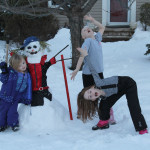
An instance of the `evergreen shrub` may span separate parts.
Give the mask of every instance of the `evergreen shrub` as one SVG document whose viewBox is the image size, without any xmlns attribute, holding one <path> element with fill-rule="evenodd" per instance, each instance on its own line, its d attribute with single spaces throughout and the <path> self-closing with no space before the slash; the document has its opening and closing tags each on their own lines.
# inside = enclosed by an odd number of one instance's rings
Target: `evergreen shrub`
<svg viewBox="0 0 150 150">
<path fill-rule="evenodd" d="M 147 26 L 150 26 L 150 3 L 143 3 L 145 4 L 141 5 L 140 10 L 140 22 L 141 22 L 143 26 L 145 31 L 147 30 Z"/>
</svg>

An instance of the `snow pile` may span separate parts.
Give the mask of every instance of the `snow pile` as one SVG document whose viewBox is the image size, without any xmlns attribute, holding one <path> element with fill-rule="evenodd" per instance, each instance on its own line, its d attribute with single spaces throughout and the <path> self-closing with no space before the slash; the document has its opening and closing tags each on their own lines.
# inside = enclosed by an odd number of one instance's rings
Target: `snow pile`
<svg viewBox="0 0 150 150">
<path fill-rule="evenodd" d="M 44 104 L 45 102 L 44 106 L 32 107 L 27 106 L 23 105 L 23 104 L 19 106 L 20 121 L 21 130 L 23 130 L 26 132 L 34 132 L 38 131 L 39 132 L 46 133 L 51 130 L 55 130 L 62 129 L 65 125 L 65 121 L 67 117 L 68 119 L 68 114 L 67 110 L 56 100 L 54 98 L 52 102 L 48 101 L 50 100 L 45 99 Z"/>
</svg>

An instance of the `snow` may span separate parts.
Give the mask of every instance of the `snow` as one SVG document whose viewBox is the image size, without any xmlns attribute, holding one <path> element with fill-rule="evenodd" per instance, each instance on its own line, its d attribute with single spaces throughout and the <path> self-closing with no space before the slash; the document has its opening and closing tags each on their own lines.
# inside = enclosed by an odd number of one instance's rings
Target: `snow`
<svg viewBox="0 0 150 150">
<path fill-rule="evenodd" d="M 58 150 L 101 150 L 99 149 L 108 150 L 108 149 L 115 150 L 132 150 L 134 149 L 139 150 L 143 149 L 146 150 L 150 149 L 150 129 L 148 134 L 140 135 L 134 129 L 129 112 L 125 96 L 124 96 L 113 106 L 115 117 L 117 124 L 115 125 L 111 125 L 109 129 L 104 130 L 92 131 L 91 129 L 93 125 L 97 124 L 98 120 L 97 116 L 93 120 L 89 120 L 86 124 L 76 118 L 77 107 L 77 103 L 76 101 L 78 92 L 82 89 L 82 72 L 80 71 L 73 82 L 70 78 L 70 74 L 72 71 L 68 69 L 71 65 L 71 60 L 66 60 L 65 63 L 69 92 L 73 117 L 73 120 L 70 120 L 66 93 L 62 67 L 62 63 L 60 62 L 50 67 L 47 73 L 49 86 L 53 95 L 53 99 L 51 102 L 45 98 L 45 104 L 41 107 L 31 107 L 20 104 L 18 109 L 20 117 L 20 129 L 18 132 L 14 132 L 9 128 L 4 132 L 0 132 L 0 149 L 3 150 Z M 145 56 L 144 53 L 147 51 L 146 44 L 150 43 L 150 31 L 142 31 L 140 27 L 136 29 L 131 41 L 123 41 L 102 43 L 104 59 L 104 76 L 109 77 L 115 75 L 130 76 L 136 80 L 138 88 L 140 102 L 143 114 L 149 127 L 150 124 L 150 83 L 150 71 L 149 67 L 150 63 L 150 55 Z M 45 52 L 48 56 L 49 59 L 55 55 L 59 51 L 67 45 L 70 45 L 63 52 L 56 57 L 57 60 L 61 59 L 60 55 L 63 54 L 64 58 L 68 58 L 71 57 L 71 49 L 70 33 L 69 29 L 62 28 L 59 31 L 55 37 L 47 42 L 50 46 L 51 52 Z M 0 41 L 0 45 L 1 53 L 0 60 L 4 60 L 5 41 Z"/>
</svg>

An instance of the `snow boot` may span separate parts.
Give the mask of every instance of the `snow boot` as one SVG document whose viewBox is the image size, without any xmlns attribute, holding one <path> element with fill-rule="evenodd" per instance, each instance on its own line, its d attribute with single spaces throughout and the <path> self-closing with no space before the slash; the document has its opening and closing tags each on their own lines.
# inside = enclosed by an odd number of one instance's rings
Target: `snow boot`
<svg viewBox="0 0 150 150">
<path fill-rule="evenodd" d="M 0 132 L 4 131 L 6 128 L 7 127 L 0 127 Z"/>
<path fill-rule="evenodd" d="M 93 126 L 92 129 L 93 130 L 95 130 L 102 129 L 100 130 L 105 129 L 109 128 L 109 120 L 103 121 L 104 120 L 100 120 L 97 125 Z"/>
<path fill-rule="evenodd" d="M 15 126 L 14 127 L 13 125 L 12 130 L 15 132 L 19 130 L 19 126 L 17 125 Z"/>
<path fill-rule="evenodd" d="M 146 133 L 148 133 L 147 129 L 145 129 L 138 132 L 140 133 L 138 134 L 142 135 Z"/>
<path fill-rule="evenodd" d="M 116 121 L 115 120 L 111 120 L 111 117 L 109 120 L 109 124 L 111 125 L 115 125 L 116 123 Z"/>
<path fill-rule="evenodd" d="M 110 115 L 109 124 L 111 125 L 115 125 L 116 123 L 115 118 L 114 120 L 114 115 L 112 107 L 110 110 Z"/>
</svg>

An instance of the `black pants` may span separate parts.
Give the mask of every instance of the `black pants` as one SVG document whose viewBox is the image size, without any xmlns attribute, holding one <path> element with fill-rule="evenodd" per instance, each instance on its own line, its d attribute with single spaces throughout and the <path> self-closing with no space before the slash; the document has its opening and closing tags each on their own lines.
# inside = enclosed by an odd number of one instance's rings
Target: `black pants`
<svg viewBox="0 0 150 150">
<path fill-rule="evenodd" d="M 88 75 L 82 74 L 83 84 L 84 88 L 92 85 L 95 85 L 95 83 L 92 75 Z M 104 79 L 103 73 L 99 73 L 99 77 L 102 79 Z"/>
<path fill-rule="evenodd" d="M 137 88 L 136 83 L 132 78 L 128 77 L 119 77 L 118 88 L 118 93 L 113 95 L 109 97 L 104 100 L 101 100 L 99 108 L 99 115 L 102 121 L 103 120 L 108 120 L 110 116 L 110 109 L 125 93 L 127 100 L 127 102 L 131 117 L 136 131 L 139 131 L 144 129 L 147 128 L 147 124 L 146 123 L 143 115 L 142 115 L 140 106 L 137 92 Z"/>
<path fill-rule="evenodd" d="M 45 97 L 51 101 L 52 99 L 52 94 L 46 89 L 47 90 L 37 91 L 33 91 L 32 93 L 32 97 L 31 106 L 43 106 L 44 104 L 44 97 Z"/>
</svg>

